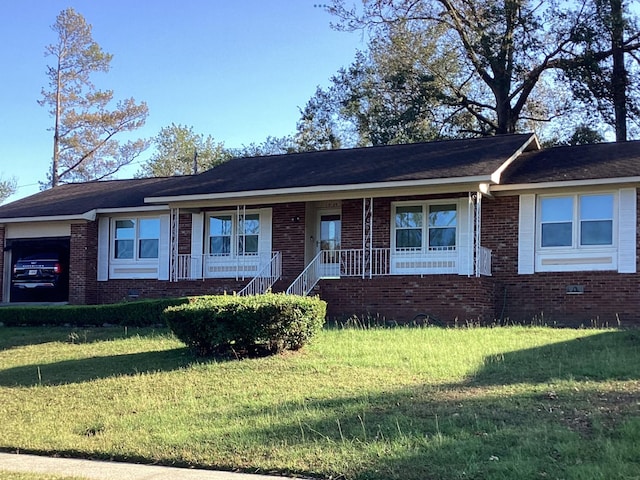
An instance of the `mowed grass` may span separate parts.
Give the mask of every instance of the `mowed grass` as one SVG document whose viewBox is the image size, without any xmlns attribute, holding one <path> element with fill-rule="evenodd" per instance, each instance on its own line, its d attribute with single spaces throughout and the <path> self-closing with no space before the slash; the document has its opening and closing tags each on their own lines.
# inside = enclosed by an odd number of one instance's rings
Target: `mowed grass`
<svg viewBox="0 0 640 480">
<path fill-rule="evenodd" d="M 273 357 L 227 361 L 197 359 L 166 331 L 109 329 L 81 330 L 0 328 L 0 449 L 267 473 L 348 479 L 640 479 L 640 331 L 522 327 L 451 329 L 432 328 L 328 329 L 301 351 Z"/>
</svg>

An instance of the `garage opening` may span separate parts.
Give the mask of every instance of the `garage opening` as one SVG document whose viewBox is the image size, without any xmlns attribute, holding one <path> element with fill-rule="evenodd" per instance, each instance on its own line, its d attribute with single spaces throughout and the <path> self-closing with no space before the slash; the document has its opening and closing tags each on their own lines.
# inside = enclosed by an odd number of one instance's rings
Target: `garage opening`
<svg viewBox="0 0 640 480">
<path fill-rule="evenodd" d="M 69 302 L 69 275 L 70 243 L 69 237 L 56 237 L 54 238 L 22 239 L 7 239 L 6 249 L 10 252 L 10 303 L 35 302 Z"/>
</svg>

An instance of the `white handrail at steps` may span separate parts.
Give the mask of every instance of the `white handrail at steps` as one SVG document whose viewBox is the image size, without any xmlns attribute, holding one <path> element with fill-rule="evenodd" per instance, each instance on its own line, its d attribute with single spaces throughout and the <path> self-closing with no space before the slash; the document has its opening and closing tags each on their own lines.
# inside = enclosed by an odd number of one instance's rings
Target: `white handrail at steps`
<svg viewBox="0 0 640 480">
<path fill-rule="evenodd" d="M 321 258 L 324 251 L 320 251 L 309 264 L 287 289 L 285 293 L 304 296 L 311 292 L 320 279 L 320 268 Z"/>
<path fill-rule="evenodd" d="M 282 269 L 281 252 L 273 252 L 270 262 L 264 266 L 252 280 L 241 290 L 236 294 L 240 296 L 246 296 L 264 294 L 279 280 L 282 274 Z"/>
</svg>

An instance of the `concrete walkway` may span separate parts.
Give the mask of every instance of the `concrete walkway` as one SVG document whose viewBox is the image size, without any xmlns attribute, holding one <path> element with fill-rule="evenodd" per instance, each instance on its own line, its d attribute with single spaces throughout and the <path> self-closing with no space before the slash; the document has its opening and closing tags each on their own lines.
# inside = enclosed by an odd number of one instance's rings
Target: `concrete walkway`
<svg viewBox="0 0 640 480">
<path fill-rule="evenodd" d="M 278 476 L 260 475 L 185 468 L 181 468 L 102 461 L 77 459 L 55 458 L 32 455 L 5 453 L 0 453 L 0 478 L 2 478 L 2 471 L 28 473 L 36 473 L 49 474 L 93 480 L 222 480 L 283 480 L 284 477 Z"/>
</svg>

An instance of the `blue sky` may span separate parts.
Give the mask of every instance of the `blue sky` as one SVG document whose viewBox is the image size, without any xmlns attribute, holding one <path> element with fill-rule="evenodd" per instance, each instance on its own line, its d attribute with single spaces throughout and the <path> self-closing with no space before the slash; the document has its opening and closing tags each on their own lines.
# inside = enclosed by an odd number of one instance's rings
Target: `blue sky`
<svg viewBox="0 0 640 480">
<path fill-rule="evenodd" d="M 116 99 L 132 98 L 147 102 L 150 113 L 145 127 L 137 131 L 134 137 L 153 137 L 164 127 L 174 123 L 193 127 L 194 132 L 212 136 L 230 148 L 263 141 L 268 135 L 281 136 L 293 133 L 299 113 L 319 85 L 327 85 L 330 76 L 353 60 L 357 48 L 364 48 L 361 34 L 337 32 L 330 28 L 331 17 L 316 5 L 318 0 L 87 0 L 21 0 L 3 2 L 0 18 L 0 64 L 3 72 L 0 93 L 0 173 L 3 178 L 16 177 L 20 188 L 8 201 L 36 193 L 50 166 L 52 143 L 50 128 L 53 122 L 46 108 L 38 106 L 41 89 L 47 86 L 45 46 L 55 41 L 55 35 L 50 27 L 61 10 L 71 6 L 93 26 L 93 39 L 107 52 L 113 54 L 110 73 L 94 77 L 97 86 L 114 90 Z M 131 166 L 118 175 L 123 178 L 132 177 L 138 166 Z M 141 160 L 148 158 L 153 152 L 148 150 Z"/>
</svg>

